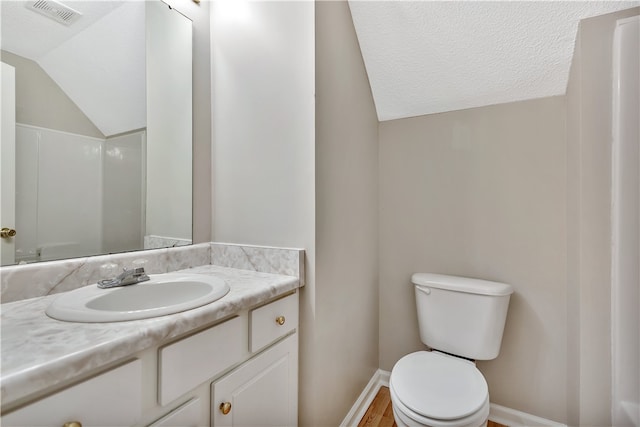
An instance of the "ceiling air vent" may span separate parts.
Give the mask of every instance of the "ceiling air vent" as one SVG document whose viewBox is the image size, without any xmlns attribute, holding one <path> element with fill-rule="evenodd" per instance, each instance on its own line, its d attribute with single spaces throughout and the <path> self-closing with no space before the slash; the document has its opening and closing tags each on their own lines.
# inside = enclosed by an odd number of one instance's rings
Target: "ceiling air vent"
<svg viewBox="0 0 640 427">
<path fill-rule="evenodd" d="M 82 16 L 80 13 L 65 5 L 54 0 L 36 0 L 34 1 L 30 1 L 25 4 L 27 8 L 39 13 L 62 24 L 70 25 Z"/>
</svg>

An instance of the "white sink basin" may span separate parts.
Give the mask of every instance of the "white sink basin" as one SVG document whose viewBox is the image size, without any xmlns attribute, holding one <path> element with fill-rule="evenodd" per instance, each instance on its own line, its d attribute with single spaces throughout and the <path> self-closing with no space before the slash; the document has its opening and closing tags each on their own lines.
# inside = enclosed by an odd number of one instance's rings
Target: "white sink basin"
<svg viewBox="0 0 640 427">
<path fill-rule="evenodd" d="M 106 289 L 100 289 L 94 284 L 62 294 L 52 302 L 46 310 L 48 316 L 58 320 L 77 322 L 109 322 L 133 320 L 162 316 L 188 310 L 205 305 L 223 297 L 229 292 L 229 287 L 223 280 L 211 276 L 195 274 L 168 273 L 149 276 L 151 280 L 133 285 Z"/>
</svg>

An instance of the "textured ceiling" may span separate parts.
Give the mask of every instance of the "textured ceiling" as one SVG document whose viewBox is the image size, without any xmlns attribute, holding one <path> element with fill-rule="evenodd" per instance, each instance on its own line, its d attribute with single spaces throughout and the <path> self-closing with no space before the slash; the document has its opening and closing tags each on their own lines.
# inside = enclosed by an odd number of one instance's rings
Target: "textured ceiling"
<svg viewBox="0 0 640 427">
<path fill-rule="evenodd" d="M 1 1 L 0 7 L 2 36 L 1 41 L 3 49 L 37 62 L 45 54 L 81 32 L 112 11 L 122 5 L 123 1 L 79 1 L 63 2 L 82 14 L 81 18 L 76 22 L 68 26 L 61 24 L 30 10 L 25 6 L 27 1 Z"/>
<path fill-rule="evenodd" d="M 639 1 L 616 2 L 612 1 L 506 1 L 500 2 L 478 1 L 381 1 L 349 0 L 351 12 L 371 86 L 379 120 L 381 121 L 564 94 L 566 89 L 578 23 L 582 19 L 640 5 Z"/>
</svg>

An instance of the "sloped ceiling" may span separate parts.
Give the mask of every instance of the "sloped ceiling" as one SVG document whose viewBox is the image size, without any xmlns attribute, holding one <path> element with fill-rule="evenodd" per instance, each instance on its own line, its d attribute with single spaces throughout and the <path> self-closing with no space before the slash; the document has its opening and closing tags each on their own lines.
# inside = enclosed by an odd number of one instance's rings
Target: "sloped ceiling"
<svg viewBox="0 0 640 427">
<path fill-rule="evenodd" d="M 381 121 L 565 94 L 579 20 L 640 5 L 640 1 L 531 1 L 379 1 L 349 0 L 350 8 L 372 90 L 379 120 Z"/>
<path fill-rule="evenodd" d="M 83 15 L 79 20 L 68 26 L 60 24 L 26 8 L 24 1 L 0 1 L 2 33 L 1 42 L 2 49 L 35 61 L 66 93 L 104 135 L 108 136 L 146 127 L 145 41 L 145 25 L 144 2 L 134 1 L 69 1 L 65 3 Z"/>
</svg>

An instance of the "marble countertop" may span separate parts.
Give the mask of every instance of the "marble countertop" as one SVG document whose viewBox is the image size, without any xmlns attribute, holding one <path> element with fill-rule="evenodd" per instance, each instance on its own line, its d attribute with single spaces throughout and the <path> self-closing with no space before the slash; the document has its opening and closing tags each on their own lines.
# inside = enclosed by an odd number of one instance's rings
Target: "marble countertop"
<svg viewBox="0 0 640 427">
<path fill-rule="evenodd" d="M 214 275 L 226 281 L 230 287 L 230 292 L 222 299 L 201 307 L 177 314 L 142 320 L 105 323 L 76 323 L 57 321 L 46 316 L 45 309 L 56 296 L 39 297 L 1 305 L 0 388 L 3 409 L 30 396 L 75 378 L 80 378 L 102 367 L 200 327 L 224 318 L 283 294 L 301 286 L 297 277 L 242 270 L 212 265 L 206 265 L 182 271 L 192 273 Z"/>
</svg>

